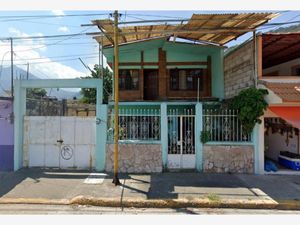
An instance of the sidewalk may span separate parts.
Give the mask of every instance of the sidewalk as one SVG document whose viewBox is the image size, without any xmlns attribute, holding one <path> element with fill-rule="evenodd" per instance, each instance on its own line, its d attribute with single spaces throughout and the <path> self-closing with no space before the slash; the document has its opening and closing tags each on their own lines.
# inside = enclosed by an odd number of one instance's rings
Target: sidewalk
<svg viewBox="0 0 300 225">
<path fill-rule="evenodd" d="M 300 192 L 300 177 L 296 176 L 264 175 L 242 175 L 220 174 L 182 173 L 166 173 L 142 175 L 132 174 L 120 174 L 121 186 L 115 186 L 111 183 L 112 179 L 111 175 L 98 174 L 92 175 L 85 171 L 66 171 L 31 169 L 23 169 L 17 172 L 5 173 L 0 173 L 0 203 L 28 203 L 61 204 L 87 204 L 103 206 L 134 207 L 216 207 L 249 208 L 276 208 L 299 209 Z"/>
</svg>

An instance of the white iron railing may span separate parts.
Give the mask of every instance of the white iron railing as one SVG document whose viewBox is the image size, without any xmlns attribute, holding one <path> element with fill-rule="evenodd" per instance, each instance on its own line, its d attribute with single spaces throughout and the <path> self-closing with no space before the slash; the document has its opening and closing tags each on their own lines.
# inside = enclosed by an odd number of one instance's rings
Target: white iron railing
<svg viewBox="0 0 300 225">
<path fill-rule="evenodd" d="M 155 141 L 160 141 L 160 109 L 132 109 L 119 109 L 119 140 L 126 140 Z M 113 109 L 110 109 L 108 115 L 108 140 L 111 141 L 113 140 L 114 113 Z"/>
<path fill-rule="evenodd" d="M 207 133 L 209 137 L 209 141 L 218 142 L 251 142 L 251 135 L 244 132 L 242 124 L 237 115 L 239 111 L 231 109 L 203 109 L 203 131 Z"/>
</svg>

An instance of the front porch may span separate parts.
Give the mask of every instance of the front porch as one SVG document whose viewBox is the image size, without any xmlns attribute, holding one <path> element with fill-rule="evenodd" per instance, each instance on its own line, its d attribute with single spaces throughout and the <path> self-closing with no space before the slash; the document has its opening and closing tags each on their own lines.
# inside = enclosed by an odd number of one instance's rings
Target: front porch
<svg viewBox="0 0 300 225">
<path fill-rule="evenodd" d="M 119 172 L 144 173 L 178 170 L 184 170 L 213 173 L 255 173 L 254 161 L 256 146 L 254 141 L 253 134 L 244 134 L 242 130 L 242 126 L 237 117 L 237 112 L 233 110 L 221 109 L 219 103 L 213 102 L 175 102 L 121 102 L 119 108 Z M 113 120 L 114 116 L 113 103 L 107 105 L 107 126 L 105 166 L 105 170 L 109 172 L 113 171 Z M 206 141 L 201 138 L 204 134 L 209 134 Z"/>
</svg>

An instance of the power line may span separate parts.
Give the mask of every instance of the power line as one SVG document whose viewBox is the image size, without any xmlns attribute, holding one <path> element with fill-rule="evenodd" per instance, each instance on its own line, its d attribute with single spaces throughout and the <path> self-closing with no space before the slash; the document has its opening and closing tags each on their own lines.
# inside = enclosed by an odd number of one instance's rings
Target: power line
<svg viewBox="0 0 300 225">
<path fill-rule="evenodd" d="M 53 61 L 37 62 L 30 63 L 30 65 L 37 64 L 51 63 L 55 63 L 68 61 L 72 61 L 76 60 L 77 62 L 78 58 L 72 58 L 70 59 L 54 60 Z M 97 56 L 92 56 L 88 57 L 81 57 L 83 60 L 83 58 L 86 59 L 96 59 L 99 57 Z M 26 65 L 28 64 L 20 63 L 18 64 L 14 64 L 17 65 Z"/>
<path fill-rule="evenodd" d="M 66 26 L 76 28 L 80 28 L 80 25 L 76 25 L 78 26 L 74 25 L 66 24 L 50 23 L 44 22 L 31 21 L 25 20 L 27 21 L 25 21 L 24 20 L 19 22 L 23 22 L 27 23 L 40 24 L 44 24 L 54 26 Z"/>
<path fill-rule="evenodd" d="M 88 29 L 84 29 L 84 30 L 78 33 L 68 34 L 52 35 L 38 36 L 34 36 L 18 37 L 4 37 L 0 38 L 0 40 L 7 40 L 13 38 L 15 40 L 19 40 L 17 39 L 21 40 L 32 39 L 37 39 L 54 38 L 67 37 L 82 36 L 86 34 L 84 33 L 83 32 L 89 29 L 91 28 L 88 28 Z"/>
<path fill-rule="evenodd" d="M 9 22 L 26 20 L 37 19 L 46 19 L 53 18 L 70 17 L 81 17 L 98 16 L 104 16 L 109 14 L 107 13 L 92 13 L 88 14 L 76 14 L 58 15 L 35 15 L 27 16 L 29 15 L 13 16 L 0 16 L 0 22 Z"/>
<path fill-rule="evenodd" d="M 62 40 L 60 40 L 51 44 L 46 45 L 48 46 L 52 46 L 62 42 L 69 39 L 71 39 L 75 36 L 68 36 L 68 37 Z M 34 50 L 43 48 L 46 46 L 42 46 L 38 47 L 32 48 L 16 51 L 18 52 L 21 52 Z M 89 29 L 90 28 L 86 29 L 85 29 L 81 32 L 76 35 L 80 35 L 85 34 L 83 33 Z"/>
<path fill-rule="evenodd" d="M 98 55 L 98 53 L 87 53 L 89 54 L 84 54 L 68 55 L 55 56 L 49 57 L 45 57 L 29 58 L 23 58 L 19 60 L 14 60 L 17 61 L 24 60 L 28 61 L 35 60 L 43 60 L 61 58 L 76 57 L 85 56 Z M 11 61 L 9 60 L 1 60 L 4 61 Z"/>
</svg>

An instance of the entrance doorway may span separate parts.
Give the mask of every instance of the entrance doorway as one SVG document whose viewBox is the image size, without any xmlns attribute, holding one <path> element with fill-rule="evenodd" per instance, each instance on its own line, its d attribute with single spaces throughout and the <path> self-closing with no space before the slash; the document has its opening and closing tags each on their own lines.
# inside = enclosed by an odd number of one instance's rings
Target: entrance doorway
<svg viewBox="0 0 300 225">
<path fill-rule="evenodd" d="M 195 169 L 195 140 L 194 136 L 195 122 L 195 117 L 194 113 L 192 109 L 184 109 L 182 113 L 176 110 L 170 110 L 168 114 L 168 169 Z"/>
<path fill-rule="evenodd" d="M 158 70 L 156 69 L 144 69 L 144 100 L 156 100 L 158 97 Z"/>
</svg>

